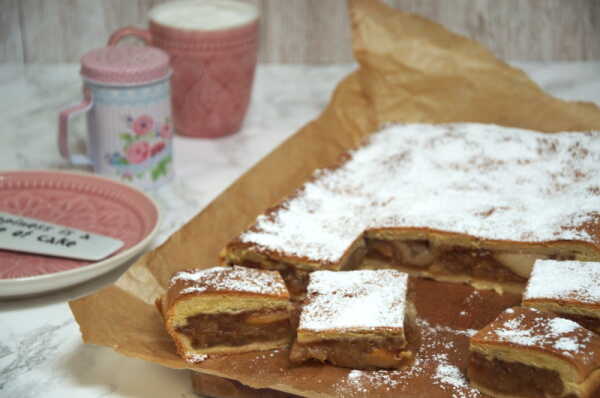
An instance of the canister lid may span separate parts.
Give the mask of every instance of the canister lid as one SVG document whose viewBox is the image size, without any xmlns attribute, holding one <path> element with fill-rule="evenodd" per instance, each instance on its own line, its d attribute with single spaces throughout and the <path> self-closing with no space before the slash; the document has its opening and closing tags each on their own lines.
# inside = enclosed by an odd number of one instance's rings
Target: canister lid
<svg viewBox="0 0 600 398">
<path fill-rule="evenodd" d="M 165 77 L 170 72 L 169 61 L 169 56 L 163 51 L 155 47 L 123 45 L 105 47 L 92 50 L 85 54 L 81 59 L 81 74 L 84 78 L 103 83 L 112 84 L 140 84 L 158 80 Z"/>
</svg>

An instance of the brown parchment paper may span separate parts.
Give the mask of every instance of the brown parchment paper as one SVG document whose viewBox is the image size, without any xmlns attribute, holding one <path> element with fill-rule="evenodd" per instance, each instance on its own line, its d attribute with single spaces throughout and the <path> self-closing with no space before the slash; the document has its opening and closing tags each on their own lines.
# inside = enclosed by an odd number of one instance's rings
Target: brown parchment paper
<svg viewBox="0 0 600 398">
<path fill-rule="evenodd" d="M 484 122 L 547 131 L 600 129 L 600 110 L 593 104 L 561 101 L 546 94 L 522 72 L 500 61 L 478 43 L 452 33 L 429 20 L 395 10 L 377 1 L 351 0 L 349 4 L 354 50 L 360 68 L 340 82 L 324 112 L 277 148 L 246 173 L 160 247 L 142 257 L 114 284 L 94 294 L 71 302 L 71 310 L 79 324 L 84 342 L 110 347 L 122 354 L 150 361 L 173 368 L 187 368 L 236 380 L 256 388 L 272 388 L 310 397 L 349 396 L 401 396 L 394 389 L 362 387 L 343 390 L 349 371 L 331 367 L 310 366 L 290 368 L 283 351 L 271 356 L 248 354 L 223 359 L 210 359 L 196 366 L 189 365 L 177 357 L 153 304 L 155 298 L 163 293 L 169 277 L 175 271 L 192 266 L 207 267 L 216 265 L 219 252 L 224 245 L 247 226 L 265 209 L 293 191 L 316 169 L 334 164 L 343 152 L 356 146 L 362 138 L 386 122 L 425 122 L 434 123 L 458 121 Z M 423 301 L 417 307 L 432 322 L 452 322 L 471 291 L 465 286 L 441 284 L 433 289 L 446 306 L 442 310 L 426 300 L 434 300 L 425 291 L 433 286 L 421 285 Z M 501 309 L 519 300 L 485 293 L 478 309 L 460 327 L 479 327 Z M 464 336 L 454 338 L 457 364 L 464 363 L 468 339 Z M 452 396 L 452 391 L 436 388 L 430 391 L 420 391 L 430 396 Z M 444 299 L 439 294 L 445 294 L 452 299 Z"/>
</svg>

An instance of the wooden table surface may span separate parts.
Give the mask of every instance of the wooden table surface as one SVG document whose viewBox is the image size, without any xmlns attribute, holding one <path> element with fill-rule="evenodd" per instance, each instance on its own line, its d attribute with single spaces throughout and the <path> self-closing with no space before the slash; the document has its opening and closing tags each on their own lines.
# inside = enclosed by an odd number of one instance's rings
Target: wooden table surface
<svg viewBox="0 0 600 398">
<path fill-rule="evenodd" d="M 587 60 L 600 59 L 600 0 L 385 0 L 393 7 L 425 16 L 446 25 L 450 29 L 481 41 L 503 59 L 518 60 Z M 147 11 L 162 0 L 0 0 L 0 62 L 33 63 L 78 62 L 79 57 L 89 49 L 104 45 L 110 33 L 119 27 L 132 24 L 142 26 L 146 24 Z M 261 39 L 261 62 L 266 63 L 297 63 L 320 64 L 348 62 L 352 60 L 346 2 L 342 0 L 245 0 L 258 5 L 262 16 Z"/>
</svg>

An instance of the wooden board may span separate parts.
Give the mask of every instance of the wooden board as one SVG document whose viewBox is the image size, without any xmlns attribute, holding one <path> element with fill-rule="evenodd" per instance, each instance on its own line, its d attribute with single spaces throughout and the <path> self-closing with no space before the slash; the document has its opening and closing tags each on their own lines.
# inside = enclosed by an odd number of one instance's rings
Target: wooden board
<svg viewBox="0 0 600 398">
<path fill-rule="evenodd" d="M 515 60 L 583 60 L 600 59 L 600 1 L 593 0 L 386 0 L 395 8 L 416 13 L 443 24 L 452 30 L 482 42 L 501 58 Z M 87 50 L 104 45 L 110 33 L 119 27 L 127 25 L 145 26 L 147 11 L 162 0 L 95 1 L 81 0 L 5 0 L 0 11 L 0 62 L 78 62 L 79 57 Z M 268 63 L 301 63 L 318 64 L 348 62 L 352 61 L 349 26 L 346 3 L 341 0 L 328 1 L 308 0 L 283 2 L 279 0 L 247 0 L 259 6 L 263 17 L 261 36 L 261 61 Z"/>
</svg>

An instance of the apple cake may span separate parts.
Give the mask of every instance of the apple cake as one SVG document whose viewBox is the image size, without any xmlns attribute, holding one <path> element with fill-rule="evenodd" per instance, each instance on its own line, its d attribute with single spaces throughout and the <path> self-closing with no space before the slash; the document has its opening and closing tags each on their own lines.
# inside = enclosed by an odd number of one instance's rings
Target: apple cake
<svg viewBox="0 0 600 398">
<path fill-rule="evenodd" d="M 223 263 L 281 271 L 292 296 L 303 294 L 310 272 L 317 270 L 344 270 L 360 268 L 391 268 L 437 280 L 469 283 L 478 288 L 491 288 L 522 293 L 535 261 L 541 259 L 600 261 L 600 216 L 598 205 L 600 184 L 600 132 L 567 132 L 551 134 L 494 125 L 462 123 L 433 125 L 421 124 L 393 125 L 371 135 L 361 147 L 345 154 L 338 166 L 318 171 L 292 195 L 259 216 L 251 226 L 228 244 L 221 253 Z"/>
<path fill-rule="evenodd" d="M 523 298 L 523 305 L 536 308 L 540 310 L 557 313 L 561 316 L 572 320 L 591 330 L 600 333 L 600 262 L 559 261 L 549 260 L 538 260 L 535 264 L 525 292 Z"/>
<path fill-rule="evenodd" d="M 159 306 L 163 315 L 166 329 L 176 344 L 178 354 L 190 362 L 209 354 L 220 354 L 267 350 L 288 346 L 294 333 L 290 319 L 291 312 L 288 290 L 278 272 L 234 266 L 186 270 L 175 273 L 171 278 L 170 285 Z"/>
<path fill-rule="evenodd" d="M 487 395 L 500 398 L 517 397 L 538 398 L 579 397 L 583 398 L 600 396 L 600 336 L 584 328 L 577 323 L 553 314 L 526 307 L 516 307 L 505 310 L 495 320 L 471 337 L 468 376 L 471 384 Z"/>
<path fill-rule="evenodd" d="M 315 360 L 339 366 L 357 369 L 396 368 L 406 365 L 412 354 L 406 349 L 405 325 L 407 321 L 407 311 L 410 307 L 407 303 L 407 292 L 408 274 L 394 270 L 356 270 L 352 271 L 316 271 L 310 274 L 307 292 L 301 310 L 297 336 L 290 353 L 290 360 L 296 364 L 309 360 Z"/>
</svg>

